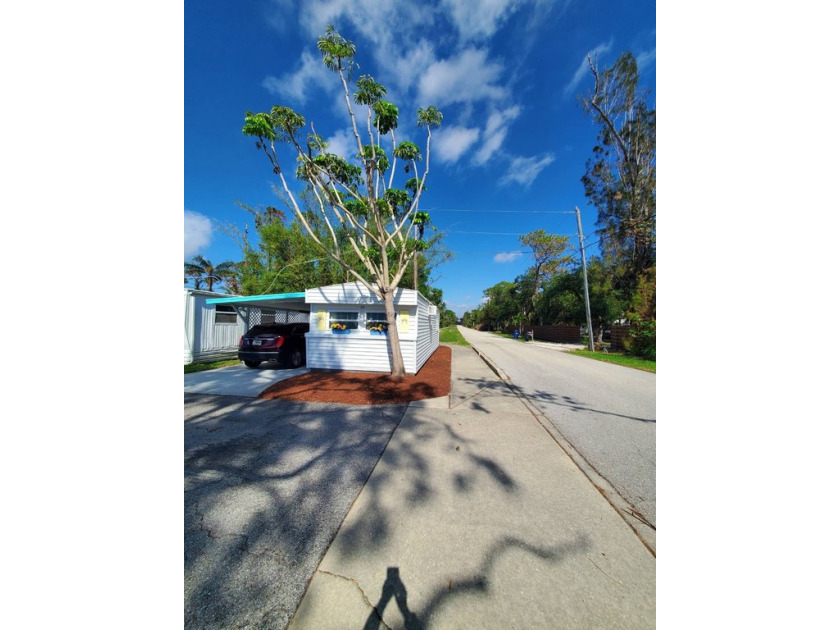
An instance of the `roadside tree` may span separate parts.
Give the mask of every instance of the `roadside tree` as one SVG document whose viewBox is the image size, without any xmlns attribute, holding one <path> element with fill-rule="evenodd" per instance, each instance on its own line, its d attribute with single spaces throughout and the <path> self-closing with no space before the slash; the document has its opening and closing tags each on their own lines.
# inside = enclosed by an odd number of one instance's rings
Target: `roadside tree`
<svg viewBox="0 0 840 630">
<path fill-rule="evenodd" d="M 349 117 L 350 128 L 357 150 L 356 164 L 328 151 L 329 147 L 312 124 L 304 139 L 305 117 L 286 106 L 273 106 L 269 112 L 246 112 L 243 133 L 256 139 L 256 147 L 268 157 L 273 172 L 279 178 L 284 196 L 308 235 L 328 257 L 383 300 L 389 331 L 388 339 L 391 361 L 391 376 L 399 379 L 406 375 L 398 338 L 393 295 L 416 252 L 424 250 L 427 243 L 411 235 L 415 226 L 429 223 L 419 210 L 420 197 L 425 188 L 430 162 L 431 128 L 441 125 L 442 115 L 434 105 L 418 109 L 417 125 L 426 130 L 425 163 L 418 146 L 408 141 L 397 143 L 398 107 L 384 99 L 387 89 L 368 75 L 358 77 L 353 97 L 355 103 L 367 108 L 367 120 L 360 125 L 355 118 L 350 85 L 356 65 L 354 44 L 340 36 L 331 25 L 317 43 L 325 66 L 339 76 Z M 326 237 L 313 227 L 314 217 L 303 212 L 291 190 L 276 147 L 277 143 L 290 143 L 297 158 L 296 177 L 310 187 L 316 199 L 319 220 L 326 231 Z M 400 187 L 394 187 L 398 161 L 412 177 Z M 389 146 L 391 158 L 383 146 Z"/>
<path fill-rule="evenodd" d="M 540 297 L 540 290 L 545 280 L 566 269 L 573 259 L 567 252 L 569 248 L 569 237 L 551 234 L 542 229 L 538 229 L 520 237 L 520 243 L 531 249 L 534 260 L 534 264 L 526 275 L 530 281 L 526 283 L 524 278 L 520 284 L 524 285 L 528 284 L 532 285 L 529 299 L 523 301 L 523 315 L 530 319 L 533 315 Z"/>
<path fill-rule="evenodd" d="M 589 66 L 594 82 L 591 92 L 582 98 L 584 110 L 599 128 L 598 143 L 593 149 L 593 157 L 587 161 L 585 174 L 582 178 L 586 196 L 598 212 L 597 222 L 602 255 L 615 266 L 622 285 L 632 292 L 645 270 L 655 265 L 656 171 L 656 114 L 646 103 L 646 92 L 638 87 L 638 66 L 632 53 L 623 53 L 613 66 L 605 70 L 599 70 L 596 59 L 589 58 Z"/>
</svg>

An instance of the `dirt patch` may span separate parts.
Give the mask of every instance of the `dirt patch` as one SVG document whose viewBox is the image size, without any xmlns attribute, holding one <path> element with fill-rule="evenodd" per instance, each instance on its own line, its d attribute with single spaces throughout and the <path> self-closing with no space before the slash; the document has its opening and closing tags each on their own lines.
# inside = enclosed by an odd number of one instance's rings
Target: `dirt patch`
<svg viewBox="0 0 840 630">
<path fill-rule="evenodd" d="M 364 372 L 353 372 L 326 370 L 318 370 L 276 383 L 259 394 L 259 399 L 277 399 L 307 402 L 325 402 L 364 405 L 399 404 L 431 398 L 446 396 L 450 393 L 451 381 L 451 348 L 440 345 L 415 376 L 409 375 L 398 381 L 391 380 L 388 374 Z"/>
</svg>

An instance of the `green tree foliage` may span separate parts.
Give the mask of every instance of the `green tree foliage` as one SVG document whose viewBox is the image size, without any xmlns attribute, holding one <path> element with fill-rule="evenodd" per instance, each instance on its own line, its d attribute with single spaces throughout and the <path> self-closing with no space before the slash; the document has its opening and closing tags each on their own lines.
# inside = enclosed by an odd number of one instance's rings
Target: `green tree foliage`
<svg viewBox="0 0 840 630">
<path fill-rule="evenodd" d="M 525 301 L 522 305 L 523 318 L 532 316 L 540 299 L 540 290 L 543 283 L 546 279 L 566 270 L 568 266 L 572 261 L 572 256 L 566 253 L 569 248 L 569 237 L 546 233 L 542 228 L 519 237 L 521 245 L 531 248 L 534 259 L 534 264 L 520 283 L 521 285 L 531 284 L 530 300 Z"/>
<path fill-rule="evenodd" d="M 194 289 L 200 289 L 205 285 L 208 291 L 213 291 L 214 285 L 216 283 L 222 284 L 224 288 L 236 274 L 237 266 L 233 261 L 225 261 L 215 266 L 212 262 L 198 254 L 189 262 L 184 262 L 185 285 L 191 278 L 194 283 Z"/>
<path fill-rule="evenodd" d="M 270 206 L 259 210 L 238 201 L 239 206 L 251 216 L 257 233 L 256 243 L 252 245 L 247 236 L 241 237 L 231 225 L 227 230 L 237 241 L 243 252 L 243 262 L 239 264 L 238 280 L 240 293 L 244 295 L 258 295 L 272 293 L 298 292 L 312 287 L 338 283 L 346 281 L 346 274 L 342 267 L 330 260 L 305 232 L 298 222 L 289 220 L 283 211 Z M 301 203 L 305 206 L 310 202 L 303 193 Z M 322 230 L 313 222 L 315 229 Z"/>
<path fill-rule="evenodd" d="M 524 309 L 531 303 L 535 282 L 534 268 L 519 276 L 512 282 L 501 282 L 484 291 L 485 301 L 480 307 L 464 314 L 463 321 L 465 326 L 501 330 L 513 325 L 525 324 L 554 325 L 562 324 L 583 325 L 587 324 L 583 282 L 583 269 L 579 265 L 563 273 L 556 273 L 546 280 L 543 284 L 531 318 L 526 318 Z M 613 286 L 612 268 L 595 256 L 587 264 L 591 316 L 596 341 L 602 342 L 604 329 L 626 315 L 630 303 Z"/>
<path fill-rule="evenodd" d="M 544 324 L 570 324 L 583 325 L 587 324 L 583 280 L 583 268 L 578 266 L 567 274 L 557 275 L 547 283 L 537 309 L 537 318 Z M 622 301 L 620 293 L 613 289 L 611 269 L 598 258 L 594 256 L 587 264 L 587 271 L 591 316 L 595 342 L 603 342 L 603 330 L 626 313 L 627 303 Z"/>
<path fill-rule="evenodd" d="M 655 268 L 650 268 L 641 278 L 636 292 L 633 297 L 628 318 L 630 323 L 629 342 L 628 348 L 632 353 L 645 358 L 656 360 L 656 277 Z"/>
<path fill-rule="evenodd" d="M 638 89 L 638 70 L 635 58 L 629 53 L 623 53 L 613 66 L 603 71 L 598 70 L 595 60 L 588 59 L 594 82 L 593 90 L 582 99 L 584 110 L 599 128 L 598 143 L 593 149 L 593 157 L 587 162 L 585 174 L 582 179 L 586 195 L 597 210 L 601 251 L 604 257 L 614 265 L 623 287 L 631 294 L 644 271 L 655 265 L 656 163 L 656 112 L 645 104 L 645 91 Z"/>
<path fill-rule="evenodd" d="M 393 378 L 405 377 L 405 370 L 398 338 L 394 305 L 394 293 L 415 253 L 426 248 L 424 240 L 410 237 L 419 211 L 419 202 L 428 175 L 432 127 L 440 126 L 443 115 L 432 105 L 417 111 L 417 125 L 426 131 L 425 164 L 417 146 L 398 142 L 395 133 L 399 123 L 399 108 L 384 99 L 388 90 L 368 75 L 362 75 L 356 82 L 352 99 L 367 110 L 367 121 L 357 121 L 351 97 L 352 76 L 356 66 L 354 45 L 329 26 L 317 42 L 325 66 L 335 73 L 341 82 L 351 130 L 357 149 L 356 161 L 352 163 L 328 151 L 328 146 L 316 132 L 314 124 L 310 124 L 311 131 L 304 139 L 305 117 L 286 106 L 273 106 L 269 112 L 246 112 L 243 133 L 254 138 L 256 145 L 268 158 L 273 172 L 279 178 L 283 194 L 308 235 L 328 257 L 384 301 L 387 322 L 394 333 L 388 335 Z M 306 183 L 316 200 L 317 213 L 305 213 L 291 191 L 277 151 L 278 144 L 289 144 L 297 158 L 296 177 Z M 400 192 L 395 179 L 399 162 L 404 164 L 402 172 L 413 175 Z M 389 145 L 391 158 L 383 145 Z"/>
<path fill-rule="evenodd" d="M 503 281 L 483 291 L 485 302 L 472 314 L 476 324 L 480 324 L 484 328 L 492 330 L 502 330 L 518 322 L 522 311 L 524 301 L 521 286 L 513 282 Z"/>
<path fill-rule="evenodd" d="M 569 237 L 546 233 L 542 228 L 519 237 L 521 245 L 531 248 L 534 259 L 533 273 L 534 277 L 534 296 L 538 294 L 543 279 L 553 275 L 566 268 L 572 261 L 572 257 L 566 253 L 569 247 Z"/>
<path fill-rule="evenodd" d="M 441 311 L 440 322 L 440 327 L 442 328 L 456 325 L 458 320 L 456 313 L 449 309 Z"/>
</svg>

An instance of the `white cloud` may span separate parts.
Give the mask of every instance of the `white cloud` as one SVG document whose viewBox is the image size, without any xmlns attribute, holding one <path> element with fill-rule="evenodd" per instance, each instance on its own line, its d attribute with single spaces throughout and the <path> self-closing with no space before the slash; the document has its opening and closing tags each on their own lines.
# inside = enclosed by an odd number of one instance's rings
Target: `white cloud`
<svg viewBox="0 0 840 630">
<path fill-rule="evenodd" d="M 346 129 L 338 131 L 327 139 L 328 147 L 328 152 L 338 155 L 349 161 L 353 160 L 358 153 L 357 140 L 350 129 Z"/>
<path fill-rule="evenodd" d="M 652 50 L 646 51 L 638 54 L 636 57 L 637 67 L 640 75 L 646 67 L 651 63 L 655 63 L 656 57 L 656 50 L 654 47 Z"/>
<path fill-rule="evenodd" d="M 457 161 L 478 139 L 479 135 L 479 129 L 456 126 L 457 127 L 445 127 L 438 133 L 433 135 L 432 152 L 445 163 L 449 163 Z"/>
<path fill-rule="evenodd" d="M 513 251 L 511 252 L 501 252 L 494 255 L 493 260 L 495 262 L 502 263 L 511 262 L 516 260 L 522 257 L 522 253 L 518 251 Z"/>
<path fill-rule="evenodd" d="M 422 40 L 421 29 L 433 25 L 436 12 L 425 5 L 401 0 L 311 0 L 300 4 L 300 27 L 313 38 L 323 36 L 325 24 L 333 24 L 339 33 L 353 40 L 359 50 L 361 42 L 348 36 L 344 27 L 351 25 L 353 33 L 357 33 L 367 40 L 363 47 L 373 54 L 379 68 L 375 74 L 370 68 L 362 71 L 372 74 L 380 81 L 398 84 L 398 88 L 404 91 L 411 85 L 416 84 L 419 72 L 434 60 L 431 44 Z"/>
<path fill-rule="evenodd" d="M 548 154 L 541 158 L 533 157 L 517 157 L 512 160 L 507 173 L 502 179 L 500 183 L 505 184 L 515 182 L 521 184 L 526 188 L 530 186 L 543 169 L 555 161 L 555 156 L 552 154 Z"/>
<path fill-rule="evenodd" d="M 314 0 L 300 4 L 300 23 L 304 30 L 308 32 L 310 36 L 318 36 L 323 35 L 326 24 L 333 24 L 338 26 L 338 21 L 345 13 L 349 13 L 351 6 L 351 0 Z"/>
<path fill-rule="evenodd" d="M 335 91 L 335 97 L 332 102 L 332 111 L 333 115 L 350 129 L 350 119 L 347 106 L 346 95 L 340 85 L 340 81 L 336 78 L 334 85 Z M 351 86 L 351 95 L 350 104 L 355 117 L 358 131 L 362 137 L 362 142 L 366 141 L 367 128 L 369 111 L 366 105 L 356 103 L 353 97 L 354 86 Z"/>
<path fill-rule="evenodd" d="M 201 249 L 209 245 L 212 238 L 212 224 L 209 218 L 199 213 L 184 209 L 184 258 L 189 259 L 200 253 Z"/>
<path fill-rule="evenodd" d="M 509 126 L 519 115 L 521 110 L 518 106 L 514 106 L 502 111 L 493 111 L 488 118 L 485 128 L 483 138 L 483 144 L 476 154 L 473 162 L 478 165 L 484 164 L 491 159 L 500 148 L 508 132 Z"/>
<path fill-rule="evenodd" d="M 564 96 L 569 97 L 572 93 L 576 91 L 579 85 L 590 71 L 588 57 L 591 56 L 594 61 L 599 54 L 609 52 L 614 44 L 612 40 L 608 43 L 601 43 L 585 55 L 581 63 L 573 77 L 564 89 Z"/>
<path fill-rule="evenodd" d="M 433 46 L 427 39 L 422 39 L 404 54 L 392 54 L 390 59 L 384 63 L 380 63 L 380 67 L 383 72 L 383 79 L 389 83 L 388 87 L 395 87 L 399 93 L 405 94 L 409 89 L 418 83 L 420 77 L 436 60 Z M 377 49 L 378 54 L 383 51 Z"/>
<path fill-rule="evenodd" d="M 507 89 L 494 84 L 501 78 L 504 68 L 500 63 L 488 61 L 488 52 L 484 49 L 469 48 L 450 59 L 436 62 L 430 65 L 420 79 L 418 97 L 420 102 L 441 107 L 451 103 L 469 103 L 486 99 L 497 100 L 507 97 Z"/>
<path fill-rule="evenodd" d="M 522 0 L 478 0 L 470 2 L 464 2 L 464 0 L 444 0 L 442 5 L 449 13 L 452 21 L 460 34 L 462 41 L 490 38 L 500 28 L 511 14 L 522 4 Z"/>
<path fill-rule="evenodd" d="M 266 77 L 261 85 L 271 93 L 291 100 L 298 104 L 305 104 L 309 95 L 315 87 L 319 87 L 324 90 L 329 90 L 333 85 L 331 74 L 322 63 L 321 59 L 317 58 L 306 49 L 301 55 L 299 67 L 296 71 L 278 78 L 273 76 Z"/>
</svg>

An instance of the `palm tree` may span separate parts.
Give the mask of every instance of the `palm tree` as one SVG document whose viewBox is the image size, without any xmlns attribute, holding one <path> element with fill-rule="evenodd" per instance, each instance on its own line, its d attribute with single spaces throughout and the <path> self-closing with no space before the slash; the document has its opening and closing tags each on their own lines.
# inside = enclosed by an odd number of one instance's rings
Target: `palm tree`
<svg viewBox="0 0 840 630">
<path fill-rule="evenodd" d="M 185 283 L 188 278 L 193 278 L 197 289 L 201 288 L 202 283 L 206 283 L 208 291 L 212 291 L 214 282 L 219 282 L 223 283 L 232 277 L 236 270 L 236 264 L 232 261 L 226 261 L 214 266 L 212 262 L 199 255 L 194 256 L 191 263 L 184 262 Z"/>
</svg>

